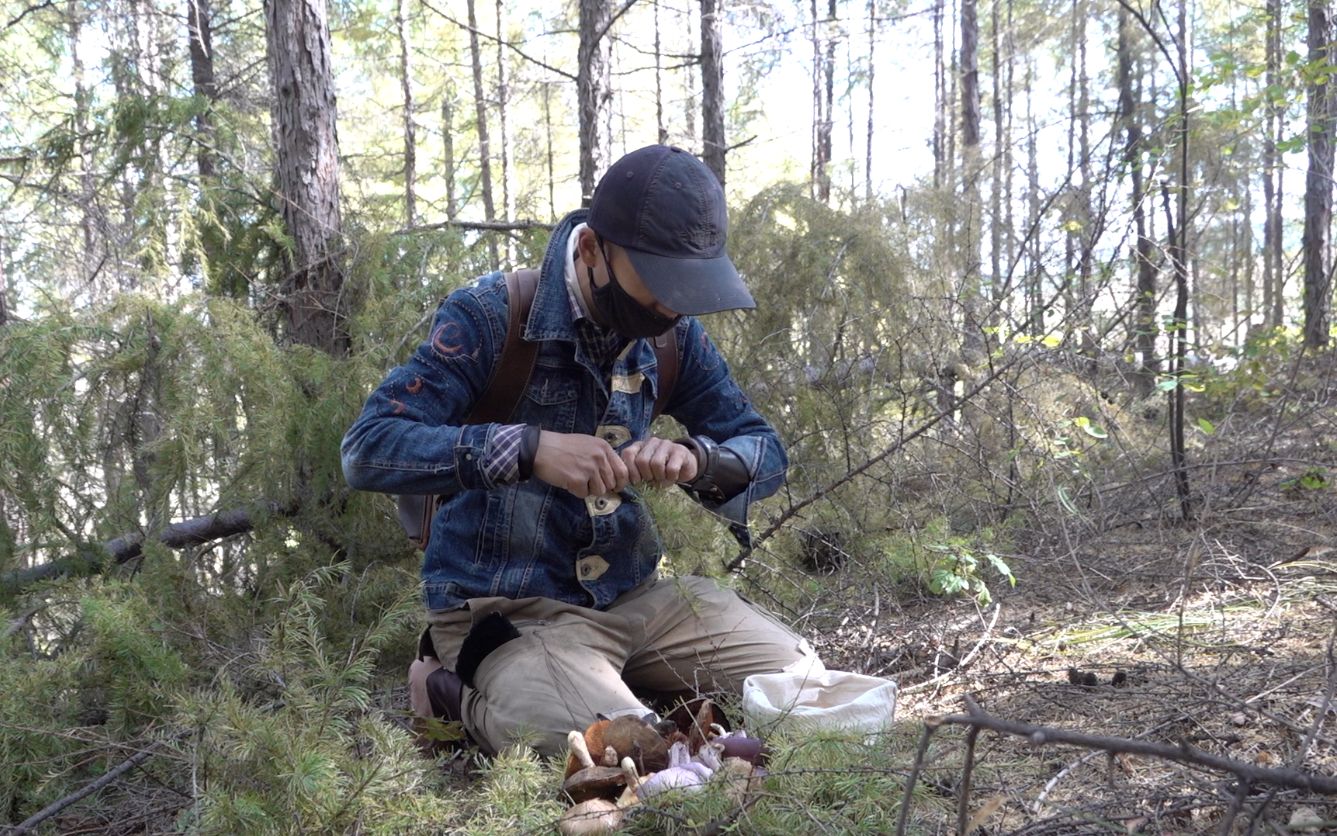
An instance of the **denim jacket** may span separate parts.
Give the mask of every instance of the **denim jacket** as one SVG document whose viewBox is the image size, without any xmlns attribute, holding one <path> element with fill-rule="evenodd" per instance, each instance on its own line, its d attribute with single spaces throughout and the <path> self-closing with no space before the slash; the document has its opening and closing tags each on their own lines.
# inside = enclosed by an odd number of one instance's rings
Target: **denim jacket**
<svg viewBox="0 0 1337 836">
<path fill-rule="evenodd" d="M 352 488 L 393 494 L 447 494 L 434 519 L 422 569 L 424 599 L 429 610 L 453 609 L 478 596 L 543 597 L 601 609 L 654 573 L 662 552 L 660 539 L 642 496 L 632 485 L 618 493 L 584 499 L 534 478 L 512 484 L 491 484 L 483 465 L 499 424 L 462 424 L 487 384 L 508 330 L 507 291 L 503 273 L 492 273 L 450 294 L 438 308 L 428 339 L 373 392 L 341 443 L 342 468 Z M 577 340 L 564 276 L 567 239 L 586 214 L 583 209 L 568 215 L 554 231 L 541 268 L 541 278 L 522 338 L 540 343 L 534 371 L 510 422 L 538 424 L 550 432 L 598 434 L 618 450 L 647 436 L 659 383 L 654 347 L 646 340 L 632 340 L 605 378 Z M 676 326 L 680 359 L 678 381 L 665 410 L 695 436 L 704 435 L 736 452 L 748 466 L 751 482 L 742 493 L 719 505 L 697 499 L 744 535 L 749 503 L 774 493 L 783 484 L 788 458 L 773 428 L 758 414 L 732 378 L 722 356 L 697 320 L 683 316 Z"/>
</svg>

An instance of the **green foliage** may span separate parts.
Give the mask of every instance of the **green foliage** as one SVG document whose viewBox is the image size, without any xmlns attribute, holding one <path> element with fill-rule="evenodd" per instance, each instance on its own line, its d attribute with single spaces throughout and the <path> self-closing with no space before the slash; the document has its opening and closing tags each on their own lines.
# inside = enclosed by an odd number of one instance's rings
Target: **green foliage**
<svg viewBox="0 0 1337 836">
<path fill-rule="evenodd" d="M 1007 561 L 996 553 L 1005 543 L 1005 534 L 990 528 L 982 528 L 967 536 L 952 534 L 948 520 L 940 517 L 931 520 L 922 528 L 912 532 L 900 533 L 883 538 L 880 545 L 890 570 L 897 576 L 913 580 L 934 595 L 952 596 L 960 594 L 972 595 L 981 606 L 987 606 L 993 598 L 985 579 L 987 573 L 997 575 L 1010 586 L 1015 586 L 1017 581 Z"/>
<path fill-rule="evenodd" d="M 431 832 L 450 809 L 433 786 L 431 764 L 421 757 L 405 732 L 372 709 L 372 677 L 378 655 L 391 642 L 402 638 L 402 627 L 418 609 L 410 587 L 395 604 L 367 620 L 365 630 L 345 646 L 334 645 L 325 634 L 326 594 L 348 578 L 347 564 L 321 569 L 287 587 L 270 605 L 278 614 L 247 663 L 220 671 L 210 687 L 182 697 L 178 702 L 178 723 L 195 731 L 192 758 L 201 777 L 200 801 L 183 822 L 204 833 L 276 833 L 339 832 L 358 826 L 382 833 Z"/>
</svg>

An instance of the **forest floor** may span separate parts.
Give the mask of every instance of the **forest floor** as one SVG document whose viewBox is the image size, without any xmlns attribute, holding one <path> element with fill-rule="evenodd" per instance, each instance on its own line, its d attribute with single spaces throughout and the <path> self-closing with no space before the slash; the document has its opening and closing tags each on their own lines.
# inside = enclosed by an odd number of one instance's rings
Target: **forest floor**
<svg viewBox="0 0 1337 836">
<path fill-rule="evenodd" d="M 898 726 L 904 726 L 907 765 L 925 718 L 964 713 L 963 696 L 970 695 L 994 717 L 1041 726 L 1199 749 L 1263 768 L 1296 768 L 1337 777 L 1337 494 L 1337 403 L 1325 397 L 1295 410 L 1261 410 L 1253 424 L 1243 410 L 1232 417 L 1236 432 L 1202 455 L 1215 463 L 1193 471 L 1195 518 L 1190 524 L 1174 520 L 1166 480 L 1120 510 L 1121 522 L 1032 537 L 1007 558 L 1019 582 L 986 607 L 937 599 L 853 604 L 820 647 L 828 666 L 892 677 L 899 681 Z M 1337 797 L 1261 784 L 1243 787 L 1233 774 L 1156 758 L 1061 745 L 1034 745 L 1024 737 L 983 732 L 977 741 L 969 808 L 982 833 L 1069 834 L 1082 833 L 1337 832 Z M 956 832 L 956 802 L 965 760 L 965 728 L 950 725 L 937 734 L 919 777 L 945 803 L 925 806 L 914 818 L 922 832 Z"/>
</svg>

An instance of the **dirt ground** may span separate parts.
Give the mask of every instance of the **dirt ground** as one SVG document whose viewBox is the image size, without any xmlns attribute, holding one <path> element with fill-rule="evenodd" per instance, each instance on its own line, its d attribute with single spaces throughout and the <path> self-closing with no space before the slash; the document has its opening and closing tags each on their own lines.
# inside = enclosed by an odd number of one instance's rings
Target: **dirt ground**
<svg viewBox="0 0 1337 836">
<path fill-rule="evenodd" d="M 1333 461 L 1333 412 L 1321 406 L 1308 419 L 1273 437 L 1270 450 L 1217 450 L 1217 465 L 1197 472 L 1197 519 L 1186 524 L 1142 507 L 1143 519 L 1124 509 L 1127 519 L 1037 535 L 1009 560 L 1020 582 L 983 609 L 967 599 L 945 605 L 941 599 L 895 604 L 882 597 L 854 606 L 820 644 L 829 666 L 893 677 L 899 681 L 898 724 L 921 728 L 924 718 L 963 713 L 963 696 L 969 694 L 993 717 L 1097 735 L 1193 747 L 1264 768 L 1295 768 L 1337 778 L 1337 650 L 1337 492 L 1331 469 L 1313 468 L 1314 459 Z M 1034 745 L 1026 738 L 985 731 L 976 744 L 969 813 L 982 834 L 1337 832 L 1337 797 L 1261 784 L 1245 786 L 1230 773 L 1149 757 L 1061 745 Z M 954 810 L 965 759 L 965 729 L 951 725 L 936 733 L 919 778 Z M 930 814 L 918 826 L 931 832 L 956 832 L 956 815 L 937 823 Z"/>
</svg>

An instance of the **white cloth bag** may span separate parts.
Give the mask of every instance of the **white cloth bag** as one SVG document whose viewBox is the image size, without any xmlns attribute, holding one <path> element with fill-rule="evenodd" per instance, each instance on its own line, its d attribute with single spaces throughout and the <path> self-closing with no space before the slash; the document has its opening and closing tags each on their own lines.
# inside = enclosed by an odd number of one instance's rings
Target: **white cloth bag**
<svg viewBox="0 0 1337 836">
<path fill-rule="evenodd" d="M 894 720 L 897 686 L 893 680 L 853 673 L 822 669 L 820 665 L 804 669 L 748 676 L 744 682 L 742 708 L 749 731 L 755 733 L 783 729 L 793 731 L 839 730 L 870 735 L 888 730 Z"/>
</svg>

